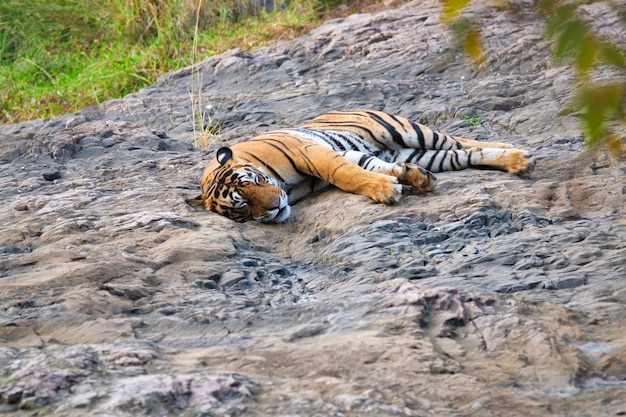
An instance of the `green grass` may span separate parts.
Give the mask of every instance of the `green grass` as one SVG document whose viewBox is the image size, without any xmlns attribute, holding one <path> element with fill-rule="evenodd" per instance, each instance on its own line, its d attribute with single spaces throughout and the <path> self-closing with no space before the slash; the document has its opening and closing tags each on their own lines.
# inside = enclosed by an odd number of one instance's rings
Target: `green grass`
<svg viewBox="0 0 626 417">
<path fill-rule="evenodd" d="M 464 118 L 469 122 L 471 126 L 476 127 L 481 126 L 481 119 L 480 115 L 474 115 L 472 116 L 468 115 L 464 115 Z"/>
<path fill-rule="evenodd" d="M 0 5 L 0 125 L 66 113 L 113 98 L 120 98 L 143 87 L 153 84 L 158 76 L 201 60 L 234 47 L 249 49 L 260 47 L 279 39 L 289 39 L 303 34 L 321 22 L 342 1 L 330 0 L 294 0 L 272 12 L 254 10 L 240 0 L 1 0 Z M 350 11 L 358 11 L 377 2 L 377 0 L 349 0 Z"/>
</svg>

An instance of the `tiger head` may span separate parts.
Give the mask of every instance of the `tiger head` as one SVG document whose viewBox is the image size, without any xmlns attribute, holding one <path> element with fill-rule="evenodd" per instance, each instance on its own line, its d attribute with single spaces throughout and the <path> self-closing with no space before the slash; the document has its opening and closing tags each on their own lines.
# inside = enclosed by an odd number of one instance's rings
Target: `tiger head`
<svg viewBox="0 0 626 417">
<path fill-rule="evenodd" d="M 203 182 L 203 194 L 187 202 L 227 217 L 235 221 L 240 222 L 255 220 L 267 223 L 277 223 L 284 222 L 290 215 L 290 208 L 287 194 L 279 185 L 277 181 L 252 164 L 241 162 L 234 158 L 230 148 L 221 148 L 217 151 L 216 158 L 220 165 Z"/>
</svg>

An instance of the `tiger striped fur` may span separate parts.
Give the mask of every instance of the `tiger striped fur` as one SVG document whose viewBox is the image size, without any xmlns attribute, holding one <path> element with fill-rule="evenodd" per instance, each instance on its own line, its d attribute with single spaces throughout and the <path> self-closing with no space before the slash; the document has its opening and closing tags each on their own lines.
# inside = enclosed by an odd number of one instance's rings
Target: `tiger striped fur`
<svg viewBox="0 0 626 417">
<path fill-rule="evenodd" d="M 500 170 L 516 174 L 525 172 L 531 168 L 532 160 L 527 152 L 515 149 L 504 143 L 481 142 L 442 134 L 399 116 L 371 110 L 333 111 L 318 117 L 299 128 L 273 131 L 217 151 L 216 157 L 206 167 L 201 184 L 202 194 L 189 202 L 239 222 L 254 220 L 277 223 L 283 222 L 290 216 L 290 204 L 331 184 L 345 191 L 366 196 L 379 203 L 394 203 L 400 198 L 402 185 L 412 186 L 423 192 L 434 191 L 436 180 L 432 172 L 460 170 L 473 167 Z"/>
</svg>

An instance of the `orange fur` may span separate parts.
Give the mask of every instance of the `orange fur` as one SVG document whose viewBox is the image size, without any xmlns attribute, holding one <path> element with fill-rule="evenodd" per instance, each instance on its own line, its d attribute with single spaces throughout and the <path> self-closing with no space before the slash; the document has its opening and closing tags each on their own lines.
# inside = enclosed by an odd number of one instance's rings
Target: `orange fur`
<svg viewBox="0 0 626 417">
<path fill-rule="evenodd" d="M 366 196 L 376 202 L 389 204 L 399 200 L 401 193 L 401 184 L 410 185 L 425 193 L 435 189 L 435 177 L 428 170 L 409 162 L 418 153 L 420 165 L 436 167 L 440 170 L 461 169 L 471 166 L 495 169 L 516 173 L 524 172 L 531 167 L 531 159 L 526 152 L 509 148 L 508 144 L 477 141 L 443 135 L 401 117 L 369 110 L 345 112 L 333 112 L 320 116 L 298 129 L 286 129 L 268 133 L 217 151 L 217 156 L 206 167 L 201 184 L 202 194 L 189 202 L 238 221 L 257 220 L 267 222 L 282 222 L 289 216 L 289 204 L 312 192 L 331 184 L 345 191 Z M 381 154 L 390 153 L 406 160 L 385 160 Z"/>
</svg>

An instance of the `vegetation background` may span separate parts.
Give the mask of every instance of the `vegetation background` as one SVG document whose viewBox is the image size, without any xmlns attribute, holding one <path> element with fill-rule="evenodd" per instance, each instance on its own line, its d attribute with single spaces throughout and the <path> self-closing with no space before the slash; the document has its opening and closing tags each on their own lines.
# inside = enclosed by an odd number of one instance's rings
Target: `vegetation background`
<svg viewBox="0 0 626 417">
<path fill-rule="evenodd" d="M 276 0 L 1 0 L 0 5 L 0 125 L 66 113 L 113 98 L 120 98 L 143 87 L 153 84 L 158 76 L 235 47 L 250 49 L 260 47 L 277 40 L 296 37 L 308 31 L 331 15 L 363 11 L 377 5 L 377 0 L 295 0 L 284 3 Z"/>
<path fill-rule="evenodd" d="M 119 98 L 153 83 L 159 75 L 194 63 L 234 47 L 253 49 L 281 39 L 289 39 L 302 35 L 328 18 L 356 12 L 369 12 L 385 6 L 384 0 L 1 0 L 0 5 L 0 125 L 71 112 L 113 98 Z M 581 120 L 581 127 L 590 145 L 605 144 L 616 154 L 626 155 L 625 139 L 616 132 L 615 127 L 626 124 L 625 52 L 609 40 L 599 37 L 584 16 L 584 6 L 597 0 L 536 0 L 533 4 L 537 14 L 546 20 L 546 39 L 553 42 L 554 57 L 576 68 L 577 82 L 574 88 L 574 99 L 565 111 L 579 113 Z M 442 21 L 449 25 L 463 50 L 479 65 L 483 58 L 480 33 L 480 13 L 473 10 L 471 0 L 442 0 Z M 599 82 L 594 80 L 594 72 L 608 67 L 624 76 L 621 82 Z M 494 7 L 515 15 L 516 8 L 514 0 L 491 0 Z M 626 8 L 617 1 L 608 0 L 626 29 Z"/>
</svg>

